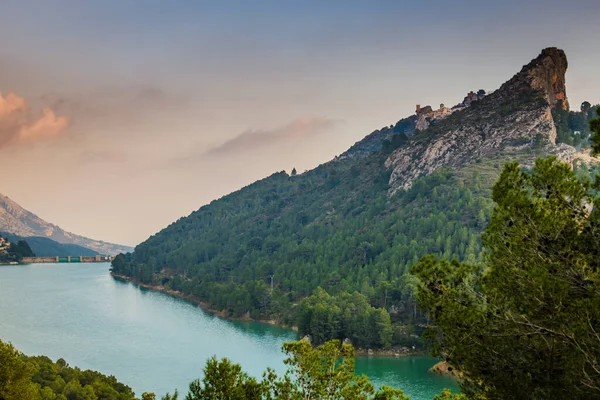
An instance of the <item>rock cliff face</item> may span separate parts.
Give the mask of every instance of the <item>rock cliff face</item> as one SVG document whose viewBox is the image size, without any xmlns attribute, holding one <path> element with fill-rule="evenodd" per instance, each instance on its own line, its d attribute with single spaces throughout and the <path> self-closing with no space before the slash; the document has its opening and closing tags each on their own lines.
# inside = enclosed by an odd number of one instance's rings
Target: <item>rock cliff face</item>
<svg viewBox="0 0 600 400">
<path fill-rule="evenodd" d="M 523 68 L 521 74 L 525 73 L 530 83 L 531 87 L 540 90 L 544 93 L 549 104 L 552 108 L 559 107 L 565 110 L 569 110 L 569 105 L 566 93 L 565 82 L 565 76 L 568 65 L 566 56 L 563 51 L 556 48 L 546 48 L 539 57 Z"/>
<path fill-rule="evenodd" d="M 386 167 L 391 168 L 390 189 L 391 194 L 402 188 L 409 188 L 417 177 L 429 174 L 441 168 L 459 168 L 476 160 L 497 155 L 507 149 L 518 148 L 525 152 L 529 148 L 543 146 L 545 154 L 556 154 L 566 161 L 571 162 L 576 150 L 567 145 L 555 146 L 556 130 L 551 111 L 555 107 L 568 108 L 565 84 L 565 74 L 567 67 L 567 60 L 563 51 L 555 48 L 548 48 L 496 91 L 479 100 L 472 102 L 470 106 L 454 112 L 442 120 L 437 121 L 421 133 L 412 137 L 408 143 L 393 152 L 386 161 Z"/>
</svg>

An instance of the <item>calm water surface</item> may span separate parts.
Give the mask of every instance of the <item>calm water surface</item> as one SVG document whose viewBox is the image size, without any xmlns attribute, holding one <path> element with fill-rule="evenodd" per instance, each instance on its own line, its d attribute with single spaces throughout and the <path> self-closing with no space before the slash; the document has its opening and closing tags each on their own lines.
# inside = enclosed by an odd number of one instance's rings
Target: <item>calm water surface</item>
<svg viewBox="0 0 600 400">
<path fill-rule="evenodd" d="M 210 356 L 226 357 L 241 364 L 251 375 L 260 376 L 268 365 L 279 372 L 284 371 L 283 358 L 280 348 L 283 342 L 297 339 L 294 332 L 267 324 L 226 321 L 213 316 L 190 304 L 164 294 L 140 289 L 132 285 L 114 280 L 108 273 L 109 264 L 47 264 L 16 266 L 0 266 L 0 339 L 10 341 L 23 352 L 30 355 L 43 354 L 55 359 L 62 357 L 72 365 L 113 375 L 133 388 L 138 396 L 144 391 L 152 391 L 161 395 L 176 388 L 185 393 L 188 383 L 201 375 L 205 362 Z M 357 358 L 357 372 L 368 374 L 377 385 L 385 384 L 401 388 L 413 399 L 429 399 L 446 387 L 456 389 L 456 383 L 450 378 L 438 376 L 427 371 L 436 360 L 428 357 L 407 357 L 403 358 Z"/>
</svg>

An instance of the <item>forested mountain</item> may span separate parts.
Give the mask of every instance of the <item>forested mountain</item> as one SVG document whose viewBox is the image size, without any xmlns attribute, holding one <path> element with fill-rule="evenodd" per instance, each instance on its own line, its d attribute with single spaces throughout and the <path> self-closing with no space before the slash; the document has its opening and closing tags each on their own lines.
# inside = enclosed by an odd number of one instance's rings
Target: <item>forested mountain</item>
<svg viewBox="0 0 600 400">
<path fill-rule="evenodd" d="M 91 239 L 65 231 L 56 225 L 47 222 L 31 212 L 25 209 L 15 202 L 6 196 L 0 194 L 0 231 L 24 237 L 45 237 L 61 244 L 69 244 L 84 247 L 93 250 L 95 254 L 101 254 L 112 255 L 132 250 L 129 247 Z"/>
<path fill-rule="evenodd" d="M 565 88 L 566 57 L 560 49 L 546 49 L 499 89 L 487 95 L 483 91 L 472 93 L 458 106 L 433 110 L 429 107 L 418 108 L 416 116 L 402 119 L 393 127 L 375 131 L 338 158 L 300 175 L 279 172 L 211 203 L 172 224 L 136 247 L 135 252 L 117 256 L 113 263 L 113 273 L 144 283 L 179 291 L 231 316 L 247 316 L 257 319 L 273 319 L 298 326 L 301 334 L 311 334 L 317 344 L 332 338 L 350 338 L 358 347 L 383 347 L 417 342 L 415 326 L 424 318 L 416 308 L 414 297 L 415 278 L 407 272 L 423 255 L 434 254 L 443 259 L 458 259 L 478 264 L 482 258 L 481 233 L 492 213 L 491 188 L 505 163 L 513 159 L 525 166 L 532 166 L 535 158 L 552 154 L 572 164 L 579 154 L 566 142 L 589 148 L 589 141 L 575 127 L 592 113 L 591 108 L 570 114 Z M 578 173 L 588 174 L 587 165 L 578 164 Z"/>
<path fill-rule="evenodd" d="M 58 257 L 75 256 L 95 256 L 98 252 L 85 247 L 72 244 L 61 244 L 45 237 L 38 237 L 34 236 L 26 238 L 8 233 L 0 232 L 0 235 L 12 242 L 26 241 L 35 255 L 39 257 L 53 257 L 60 256 Z"/>
</svg>

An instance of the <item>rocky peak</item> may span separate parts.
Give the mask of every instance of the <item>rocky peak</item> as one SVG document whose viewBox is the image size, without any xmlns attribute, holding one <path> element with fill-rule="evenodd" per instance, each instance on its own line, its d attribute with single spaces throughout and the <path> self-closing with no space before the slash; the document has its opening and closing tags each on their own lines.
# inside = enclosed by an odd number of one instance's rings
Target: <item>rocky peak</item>
<svg viewBox="0 0 600 400">
<path fill-rule="evenodd" d="M 567 57 L 563 50 L 554 47 L 543 49 L 539 56 L 523 67 L 521 71 L 510 80 L 503 85 L 500 90 L 511 88 L 513 90 L 525 85 L 541 91 L 551 108 L 559 107 L 565 110 L 569 110 L 569 105 L 566 93 L 565 76 L 568 65 Z"/>
<path fill-rule="evenodd" d="M 403 188 L 409 188 L 417 177 L 429 174 L 441 168 L 458 168 L 482 159 L 508 153 L 515 149 L 529 153 L 533 147 L 543 145 L 545 154 L 556 154 L 568 162 L 576 150 L 569 146 L 556 146 L 556 129 L 551 112 L 554 107 L 568 108 L 565 86 L 566 57 L 563 51 L 555 48 L 548 48 L 497 90 L 487 95 L 483 92 L 481 100 L 475 93 L 467 95 L 469 105 L 453 108 L 453 112 L 429 126 L 421 133 L 412 137 L 407 143 L 393 152 L 386 161 L 386 166 L 392 169 L 390 181 L 391 193 Z M 416 114 L 429 114 L 434 110 L 426 109 L 426 113 L 421 112 Z"/>
</svg>

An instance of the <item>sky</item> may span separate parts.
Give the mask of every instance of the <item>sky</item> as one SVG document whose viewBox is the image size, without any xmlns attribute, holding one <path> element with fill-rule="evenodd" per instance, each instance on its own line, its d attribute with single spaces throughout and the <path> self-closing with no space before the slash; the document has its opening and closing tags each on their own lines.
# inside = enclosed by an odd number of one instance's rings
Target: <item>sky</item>
<svg viewBox="0 0 600 400">
<path fill-rule="evenodd" d="M 76 234 L 133 246 L 181 217 L 218 198 L 277 171 L 305 171 L 333 158 L 369 133 L 414 113 L 415 105 L 457 104 L 470 89 L 494 90 L 548 46 L 563 48 L 568 56 L 567 93 L 574 109 L 584 100 L 600 104 L 600 61 L 598 20 L 600 4 L 597 0 L 409 1 L 303 1 L 97 0 L 4 0 L 0 17 L 0 163 L 3 170 L 0 191 L 42 218 Z"/>
</svg>

